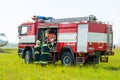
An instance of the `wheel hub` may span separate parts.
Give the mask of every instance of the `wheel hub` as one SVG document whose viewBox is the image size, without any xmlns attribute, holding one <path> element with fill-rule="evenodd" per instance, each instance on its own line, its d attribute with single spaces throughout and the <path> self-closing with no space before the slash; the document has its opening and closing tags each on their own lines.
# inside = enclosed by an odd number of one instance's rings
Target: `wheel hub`
<svg viewBox="0 0 120 80">
<path fill-rule="evenodd" d="M 66 65 L 70 65 L 71 63 L 71 61 L 70 57 L 66 56 L 65 56 L 63 60 L 63 63 Z"/>
</svg>

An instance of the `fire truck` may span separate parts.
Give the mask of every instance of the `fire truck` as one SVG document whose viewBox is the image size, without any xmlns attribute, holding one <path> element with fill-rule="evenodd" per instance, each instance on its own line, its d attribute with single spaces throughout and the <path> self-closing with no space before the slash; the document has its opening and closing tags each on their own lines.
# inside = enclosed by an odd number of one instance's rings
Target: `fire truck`
<svg viewBox="0 0 120 80">
<path fill-rule="evenodd" d="M 91 16 L 84 17 L 80 17 L 66 18 L 56 19 L 51 17 L 39 16 L 34 16 L 32 17 L 33 21 L 31 22 L 22 23 L 18 28 L 18 35 L 19 39 L 18 48 L 18 55 L 22 58 L 23 58 L 26 64 L 32 63 L 34 60 L 34 48 L 36 40 L 40 40 L 42 42 L 45 40 L 47 40 L 48 45 L 49 44 L 53 43 L 54 45 L 50 50 L 49 52 L 50 54 L 47 59 L 48 62 L 50 63 L 54 63 L 58 61 L 62 61 L 60 62 L 64 65 L 84 64 L 91 63 L 96 64 L 100 62 L 108 62 L 108 59 L 109 55 L 114 55 L 114 53 L 112 50 L 113 40 L 113 36 L 112 25 L 111 25 L 107 23 L 103 23 L 99 21 L 97 21 L 97 18 L 93 15 L 89 15 Z M 47 38 L 46 36 L 47 34 Z"/>
</svg>

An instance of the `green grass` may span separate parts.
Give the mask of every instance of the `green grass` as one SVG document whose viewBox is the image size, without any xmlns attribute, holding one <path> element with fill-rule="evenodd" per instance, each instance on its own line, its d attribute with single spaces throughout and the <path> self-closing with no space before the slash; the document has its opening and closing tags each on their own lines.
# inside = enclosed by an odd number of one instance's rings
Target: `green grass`
<svg viewBox="0 0 120 80">
<path fill-rule="evenodd" d="M 97 65 L 93 66 L 94 65 L 89 65 L 85 66 L 81 65 L 67 67 L 65 66 L 60 66 L 62 65 L 58 63 L 55 65 L 48 65 L 44 67 L 40 66 L 42 65 L 30 64 L 28 65 L 24 64 L 24 60 L 18 57 L 17 53 L 17 49 L 5 49 L 5 51 L 4 53 L 0 53 L 0 80 L 119 80 L 120 78 L 120 50 L 114 50 L 115 54 L 114 56 L 110 56 L 109 58 L 109 62 L 107 63 L 101 63 Z"/>
</svg>

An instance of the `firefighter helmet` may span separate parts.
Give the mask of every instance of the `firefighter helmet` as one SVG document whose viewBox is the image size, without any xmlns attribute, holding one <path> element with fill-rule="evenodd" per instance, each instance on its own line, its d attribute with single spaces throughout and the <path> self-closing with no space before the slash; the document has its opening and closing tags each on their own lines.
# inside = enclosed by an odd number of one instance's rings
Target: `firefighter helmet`
<svg viewBox="0 0 120 80">
<path fill-rule="evenodd" d="M 36 44 L 40 44 L 40 41 L 38 40 L 37 39 Z"/>
</svg>

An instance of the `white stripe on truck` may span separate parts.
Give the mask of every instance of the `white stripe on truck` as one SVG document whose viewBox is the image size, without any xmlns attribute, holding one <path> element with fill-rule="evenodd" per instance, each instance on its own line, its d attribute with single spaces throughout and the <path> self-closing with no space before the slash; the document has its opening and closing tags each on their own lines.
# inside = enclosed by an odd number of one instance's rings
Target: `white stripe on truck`
<svg viewBox="0 0 120 80">
<path fill-rule="evenodd" d="M 92 32 L 88 32 L 88 37 L 87 41 L 90 42 L 96 42 L 101 43 L 102 42 L 103 43 L 107 43 L 107 33 L 100 33 Z M 58 42 L 76 42 L 77 40 L 77 34 L 75 33 L 58 33 Z M 110 43 L 111 41 L 111 34 L 110 36 Z M 81 37 L 83 36 L 79 37 L 79 38 L 83 38 Z M 84 37 L 84 32 L 83 35 Z"/>
<path fill-rule="evenodd" d="M 89 32 L 88 35 L 88 42 L 98 42 L 107 43 L 107 33 L 101 33 Z"/>
<path fill-rule="evenodd" d="M 20 36 L 19 43 L 35 43 L 35 35 L 30 35 L 32 36 Z"/>
<path fill-rule="evenodd" d="M 76 42 L 76 33 L 58 33 L 58 42 Z"/>
</svg>

